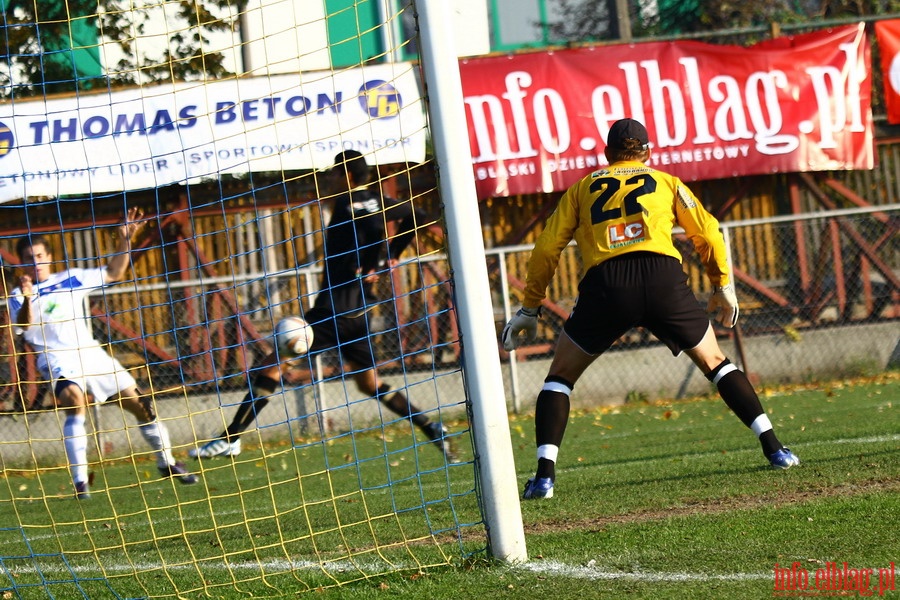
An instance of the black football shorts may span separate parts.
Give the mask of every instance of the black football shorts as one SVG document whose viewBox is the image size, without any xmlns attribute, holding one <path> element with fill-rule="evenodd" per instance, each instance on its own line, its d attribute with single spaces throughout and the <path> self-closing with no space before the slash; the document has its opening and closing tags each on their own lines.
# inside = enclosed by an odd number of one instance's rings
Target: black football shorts
<svg viewBox="0 0 900 600">
<path fill-rule="evenodd" d="M 676 258 L 648 252 L 634 252 L 610 259 L 590 269 L 579 283 L 579 296 L 572 313 L 564 325 L 564 330 L 572 341 L 589 354 L 598 355 L 607 350 L 617 339 L 634 327 L 644 327 L 667 346 L 676 355 L 699 344 L 710 325 L 709 318 L 687 284 L 687 276 Z"/>
<path fill-rule="evenodd" d="M 354 369 L 368 369 L 376 367 L 376 359 L 373 346 L 372 333 L 369 329 L 368 320 L 365 314 L 353 318 L 340 316 L 336 317 L 329 311 L 315 307 L 305 313 L 304 317 L 312 326 L 314 334 L 314 342 L 308 354 L 312 355 L 330 350 L 337 350 L 343 359 L 349 362 Z"/>
</svg>

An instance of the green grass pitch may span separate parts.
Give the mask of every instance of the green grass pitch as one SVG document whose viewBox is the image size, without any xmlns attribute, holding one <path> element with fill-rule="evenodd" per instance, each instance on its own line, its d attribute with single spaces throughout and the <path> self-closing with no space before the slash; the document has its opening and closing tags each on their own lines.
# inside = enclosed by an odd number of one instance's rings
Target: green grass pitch
<svg viewBox="0 0 900 600">
<path fill-rule="evenodd" d="M 521 504 L 530 561 L 521 565 L 492 564 L 485 556 L 471 463 L 447 467 L 431 445 L 409 446 L 409 432 L 397 428 L 335 438 L 324 444 L 252 446 L 236 459 L 215 459 L 204 464 L 202 485 L 188 487 L 155 478 L 153 462 L 138 459 L 105 465 L 91 502 L 72 501 L 65 468 L 27 472 L 7 469 L 0 480 L 1 548 L 0 588 L 8 598 L 80 597 L 99 598 L 162 596 L 189 598 L 286 597 L 307 589 L 314 598 L 551 598 L 558 600 L 606 597 L 665 598 L 764 598 L 788 595 L 776 589 L 775 565 L 805 571 L 811 583 L 833 563 L 872 571 L 872 591 L 900 559 L 897 519 L 900 514 L 900 377 L 893 372 L 876 378 L 762 391 L 761 396 L 779 436 L 804 462 L 799 468 L 781 472 L 769 469 L 753 437 L 716 397 L 664 403 L 634 403 L 619 407 L 573 412 L 558 463 L 556 498 Z M 532 415 L 510 418 L 518 478 L 523 483 L 535 465 Z M 895 584 L 883 597 L 900 597 Z"/>
</svg>

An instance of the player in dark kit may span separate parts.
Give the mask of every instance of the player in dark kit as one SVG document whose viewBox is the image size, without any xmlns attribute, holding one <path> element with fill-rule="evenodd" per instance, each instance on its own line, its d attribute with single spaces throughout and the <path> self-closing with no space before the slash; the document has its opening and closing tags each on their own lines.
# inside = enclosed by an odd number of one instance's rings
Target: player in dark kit
<svg viewBox="0 0 900 600">
<path fill-rule="evenodd" d="M 579 285 L 579 298 L 558 339 L 548 375 L 537 399 L 535 419 L 538 467 L 535 476 L 526 482 L 523 498 L 552 498 L 555 479 L 555 465 L 567 422 L 571 390 L 587 367 L 629 329 L 640 326 L 649 330 L 676 355 L 685 352 L 717 388 L 725 403 L 758 437 L 767 460 L 773 467 L 786 469 L 799 464 L 799 459 L 779 442 L 755 392 L 744 373 L 725 357 L 716 339 L 709 318 L 692 293 L 681 264 L 681 255 L 671 240 L 674 225 L 682 227 L 701 258 L 714 290 L 707 307 L 726 328 L 736 325 L 739 308 L 726 261 L 726 248 L 716 220 L 678 178 L 645 165 L 651 153 L 646 127 L 633 119 L 622 119 L 610 128 L 605 153 L 610 165 L 581 179 L 560 198 L 559 204 L 536 243 L 530 257 L 523 306 L 501 332 L 504 349 L 513 350 L 519 343 L 522 332 L 534 339 L 540 306 L 563 250 L 574 236 L 587 269 Z"/>
<path fill-rule="evenodd" d="M 337 154 L 333 168 L 328 172 L 329 184 L 348 190 L 321 202 L 332 202 L 332 216 L 326 229 L 324 243 L 325 265 L 320 291 L 312 308 L 303 317 L 313 329 L 313 343 L 304 362 L 323 351 L 337 349 L 361 392 L 373 396 L 398 415 L 409 418 L 442 450 L 449 463 L 458 461 L 442 424 L 432 421 L 410 402 L 402 391 L 392 389 L 378 377 L 366 313 L 378 304 L 372 289 L 378 272 L 393 265 L 416 235 L 415 222 L 425 222 L 425 216 L 412 208 L 411 202 L 386 198 L 378 191 L 369 188 L 370 170 L 361 153 L 350 150 Z M 240 436 L 250 425 L 280 385 L 285 371 L 295 368 L 297 362 L 278 357 L 273 350 L 250 376 L 250 390 L 239 406 L 230 425 L 216 438 L 190 453 L 194 457 L 234 456 L 241 452 Z M 397 234 L 389 239 L 386 230 L 388 222 L 397 224 Z"/>
</svg>

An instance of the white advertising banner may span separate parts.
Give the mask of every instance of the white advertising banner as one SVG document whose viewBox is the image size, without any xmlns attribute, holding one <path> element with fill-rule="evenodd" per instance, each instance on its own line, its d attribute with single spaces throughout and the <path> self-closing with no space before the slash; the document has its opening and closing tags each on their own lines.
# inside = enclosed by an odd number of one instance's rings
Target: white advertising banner
<svg viewBox="0 0 900 600">
<path fill-rule="evenodd" d="M 371 164 L 424 161 L 426 140 L 425 116 L 415 72 L 409 63 L 392 63 L 330 73 L 320 72 L 218 81 L 204 84 L 197 82 L 43 100 L 14 101 L 0 104 L 0 202 L 151 188 L 232 174 L 326 168 L 342 149 L 359 149 Z"/>
</svg>

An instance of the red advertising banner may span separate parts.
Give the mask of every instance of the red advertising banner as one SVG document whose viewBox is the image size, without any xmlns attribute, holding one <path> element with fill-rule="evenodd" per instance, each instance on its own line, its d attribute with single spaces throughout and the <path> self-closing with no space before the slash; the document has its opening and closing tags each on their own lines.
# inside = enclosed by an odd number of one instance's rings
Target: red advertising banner
<svg viewBox="0 0 900 600">
<path fill-rule="evenodd" d="M 880 52 L 884 85 L 885 103 L 888 121 L 892 124 L 900 124 L 900 20 L 876 21 L 875 26 L 876 37 Z"/>
<path fill-rule="evenodd" d="M 564 190 L 581 177 L 607 162 L 603 153 L 608 127 L 619 118 L 632 117 L 646 124 L 654 151 L 648 164 L 690 181 L 784 172 L 874 168 L 874 152 L 871 101 L 870 55 L 863 24 L 798 36 L 783 38 L 749 48 L 680 41 L 597 47 L 462 60 L 460 67 L 477 191 L 480 198 Z"/>
</svg>

